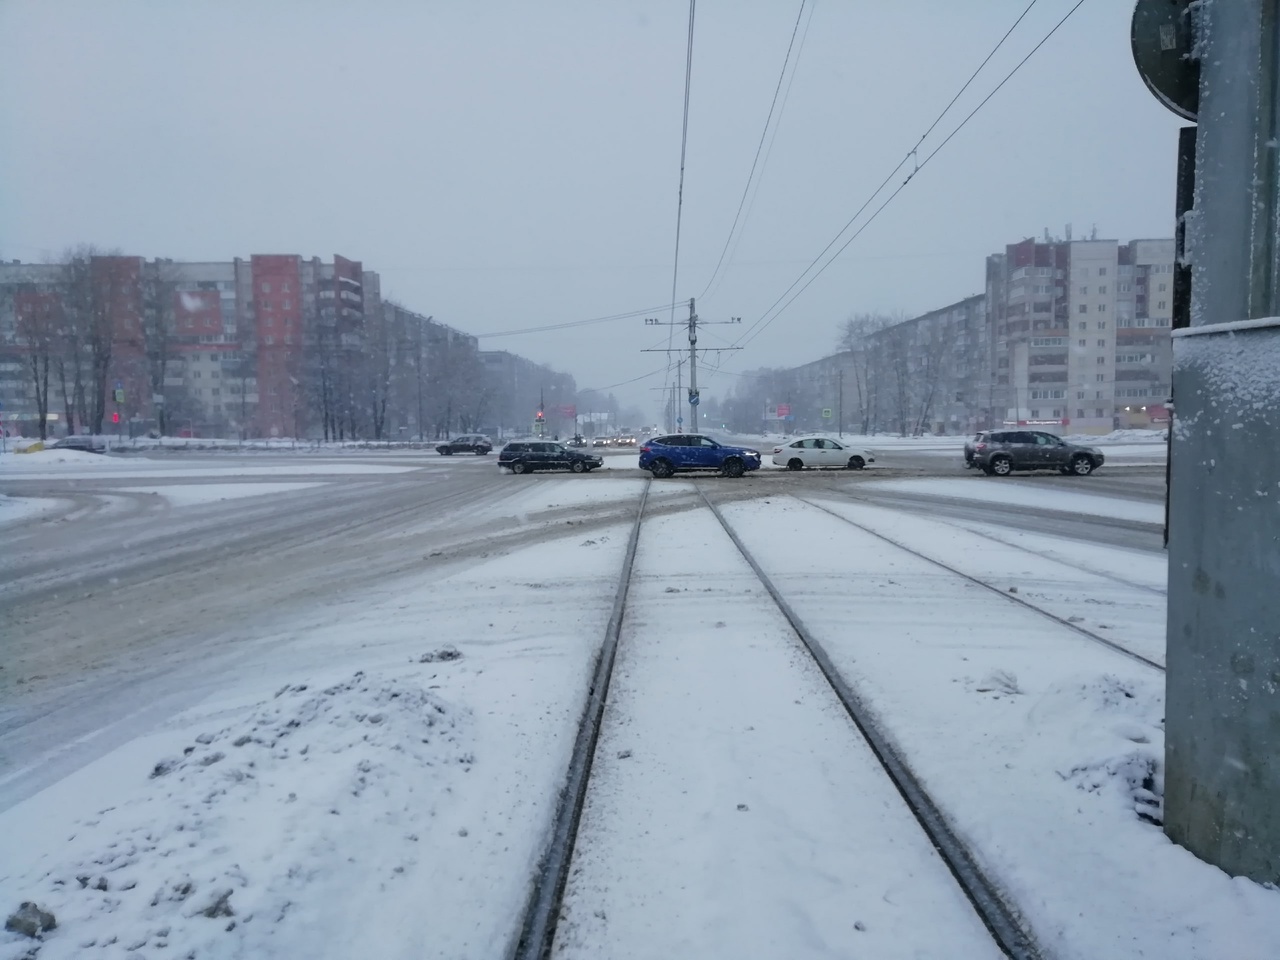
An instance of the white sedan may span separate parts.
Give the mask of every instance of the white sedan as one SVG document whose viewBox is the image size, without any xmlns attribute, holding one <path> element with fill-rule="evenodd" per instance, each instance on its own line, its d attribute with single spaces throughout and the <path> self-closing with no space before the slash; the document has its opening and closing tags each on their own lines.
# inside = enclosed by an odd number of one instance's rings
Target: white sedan
<svg viewBox="0 0 1280 960">
<path fill-rule="evenodd" d="M 797 471 L 806 467 L 820 468 L 825 467 L 834 468 L 861 469 L 875 460 L 867 450 L 850 445 L 843 440 L 824 436 L 798 438 L 773 450 L 772 463 Z"/>
</svg>

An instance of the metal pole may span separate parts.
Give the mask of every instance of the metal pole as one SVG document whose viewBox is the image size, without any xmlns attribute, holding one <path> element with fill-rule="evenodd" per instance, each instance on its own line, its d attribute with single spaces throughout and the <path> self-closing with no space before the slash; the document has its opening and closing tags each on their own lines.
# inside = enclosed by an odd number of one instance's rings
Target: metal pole
<svg viewBox="0 0 1280 960">
<path fill-rule="evenodd" d="M 841 439 L 843 435 L 843 386 L 844 372 L 841 368 L 838 372 L 838 435 Z"/>
<path fill-rule="evenodd" d="M 1280 527 L 1276 478 L 1280 473 L 1280 429 L 1273 417 L 1280 400 L 1280 253 L 1276 241 L 1280 215 L 1277 138 L 1280 133 L 1280 55 L 1280 0 L 1232 0 L 1198 7 L 1199 100 L 1193 216 L 1186 219 L 1186 251 L 1192 270 L 1190 325 L 1173 332 L 1175 410 L 1171 438 L 1164 826 L 1172 840 L 1229 874 L 1275 884 L 1280 881 L 1280 756 L 1277 748 L 1280 594 L 1275 588 Z"/>
<path fill-rule="evenodd" d="M 691 432 L 698 433 L 698 424 L 697 409 L 699 402 L 696 373 L 697 317 L 695 311 L 695 301 L 692 297 L 689 302 L 689 328 L 688 332 L 689 342 L 690 381 L 689 386 L 689 406 L 692 428 Z"/>
</svg>

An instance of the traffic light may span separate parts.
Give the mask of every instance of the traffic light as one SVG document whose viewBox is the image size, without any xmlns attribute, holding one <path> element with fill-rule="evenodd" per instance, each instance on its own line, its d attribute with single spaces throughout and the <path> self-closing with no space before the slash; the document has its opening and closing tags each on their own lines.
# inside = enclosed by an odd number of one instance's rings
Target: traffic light
<svg viewBox="0 0 1280 960">
<path fill-rule="evenodd" d="M 112 413 L 112 423 L 117 425 L 120 421 L 120 415 L 118 411 Z"/>
<path fill-rule="evenodd" d="M 542 423 L 545 419 L 544 412 L 540 409 L 536 414 L 535 418 L 537 422 Z"/>
</svg>

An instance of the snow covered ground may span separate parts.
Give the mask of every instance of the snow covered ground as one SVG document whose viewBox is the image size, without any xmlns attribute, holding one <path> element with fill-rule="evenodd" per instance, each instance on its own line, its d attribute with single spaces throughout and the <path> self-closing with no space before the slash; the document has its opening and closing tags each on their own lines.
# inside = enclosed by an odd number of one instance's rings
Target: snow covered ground
<svg viewBox="0 0 1280 960">
<path fill-rule="evenodd" d="M 550 820 L 609 608 L 640 480 L 602 475 L 510 477 L 479 457 L 407 472 L 328 474 L 270 462 L 246 484 L 217 472 L 236 463 L 190 461 L 206 483 L 134 483 L 134 473 L 112 473 L 119 497 L 190 496 L 188 511 L 89 515 L 39 554 L 47 525 L 29 535 L 32 563 L 76 562 L 70 544 L 96 556 L 122 532 L 144 558 L 158 549 L 138 531 L 171 528 L 175 541 L 217 544 L 105 589 L 118 600 L 66 596 L 31 618 L 0 623 L 18 649 L 29 634 L 32 660 L 0 662 L 0 811 L 0 914 L 31 900 L 58 919 L 42 941 L 0 932 L 0 958 L 489 958 L 510 945 Z M 633 593 L 558 954 L 569 956 L 987 956 L 990 947 L 858 742 L 726 538 L 683 481 L 653 486 Z M 1052 957 L 1067 960 L 1144 956 L 1172 960 L 1271 960 L 1280 955 L 1280 892 L 1222 874 L 1169 843 L 1157 826 L 1163 771 L 1163 682 L 1160 674 L 778 491 L 725 505 L 726 515 L 876 714 L 960 833 L 1014 898 Z M 1155 658 L 1163 651 L 1161 556 L 881 507 L 797 487 L 807 497 L 909 546 Z M 875 487 L 945 498 L 1022 497 L 1025 506 L 1141 520 L 1150 504 L 1029 484 L 963 478 L 879 483 Z M 280 526 L 282 546 L 223 538 L 238 517 L 270 537 L 281 518 L 305 509 L 303 531 Z M 101 660 L 107 634 L 131 638 L 118 662 Z M 74 658 L 48 647 L 67 634 Z M 747 489 L 706 483 L 727 498 Z M 255 494 L 220 502 L 238 487 Z"/>
<path fill-rule="evenodd" d="M 415 470 L 417 466 L 369 462 L 330 462 L 290 459 L 271 464 L 232 464 L 206 460 L 176 460 L 171 458 L 123 457 L 101 455 L 72 450 L 46 450 L 32 453 L 8 455 L 0 459 L 0 480 L 15 479 L 34 481 L 74 478 L 84 480 L 116 479 L 126 477 L 185 478 L 226 477 L 277 477 L 281 475 L 338 475 L 400 473 Z"/>
<path fill-rule="evenodd" d="M 875 481 L 867 481 L 872 490 L 890 493 L 905 493 L 997 504 L 1007 504 L 1158 524 L 1164 521 L 1164 504 L 1079 492 L 1064 491 L 1060 486 L 1045 486 L 1006 478 L 993 482 L 978 475 L 955 479 L 945 478 L 929 478 Z M 1080 487 L 1087 492 L 1089 480 L 1081 478 Z"/>
<path fill-rule="evenodd" d="M 0 526 L 38 516 L 55 508 L 59 502 L 53 499 L 41 498 L 16 497 L 0 494 Z"/>
<path fill-rule="evenodd" d="M 7 911 L 30 899 L 53 913 L 59 925 L 39 946 L 40 959 L 166 955 L 171 957 L 500 957 L 517 924 L 589 678 L 591 653 L 603 632 L 626 533 L 625 527 L 550 541 L 430 580 L 404 580 L 359 597 L 336 598 L 311 615 L 275 624 L 235 659 L 216 656 L 194 676 L 168 678 L 148 699 L 189 690 L 188 709 L 138 728 L 123 745 L 0 815 L 0 901 Z M 25 957 L 32 940 L 2 933 L 0 958 Z"/>
</svg>

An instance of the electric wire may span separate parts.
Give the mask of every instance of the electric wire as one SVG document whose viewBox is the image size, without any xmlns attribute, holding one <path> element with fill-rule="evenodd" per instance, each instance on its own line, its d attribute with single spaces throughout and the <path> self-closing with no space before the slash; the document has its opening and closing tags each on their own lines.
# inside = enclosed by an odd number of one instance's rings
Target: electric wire
<svg viewBox="0 0 1280 960">
<path fill-rule="evenodd" d="M 545 332 L 619 320 L 630 319 L 648 314 L 652 314 L 668 308 L 670 304 L 662 304 L 654 307 L 649 307 L 617 314 L 541 326 L 492 332 L 474 335 L 478 338 L 493 338 Z"/>
<path fill-rule="evenodd" d="M 728 258 L 728 264 L 714 287 L 706 296 L 713 297 L 722 284 L 729 269 L 736 261 L 737 253 L 753 213 L 763 179 L 764 173 L 768 166 L 790 95 L 799 66 L 799 61 L 805 45 L 816 7 L 816 2 L 810 2 L 809 11 L 796 53 L 796 62 L 788 79 L 783 93 L 778 122 L 774 124 L 764 156 L 760 174 L 753 187 L 741 228 L 733 242 Z"/>
<path fill-rule="evenodd" d="M 679 257 L 682 217 L 684 179 L 687 153 L 688 128 L 696 0 L 690 0 L 687 38 L 685 83 L 684 90 L 682 131 L 678 191 L 677 214 L 673 263 L 673 275 L 671 292 L 670 323 L 666 348 L 670 351 L 674 330 L 674 314 L 678 279 Z M 664 379 L 664 385 L 669 377 L 671 362 L 668 358 L 668 377 Z"/>
<path fill-rule="evenodd" d="M 802 294 L 878 216 L 914 178 L 969 122 L 1086 1 L 1078 0 L 1055 25 L 973 109 L 923 160 L 919 160 L 914 169 L 871 215 L 800 288 L 766 321 L 760 325 L 781 299 L 774 304 L 737 342 L 743 345 L 748 344 L 758 336 Z M 832 246 L 845 230 L 841 230 L 824 251 Z"/>
<path fill-rule="evenodd" d="M 704 298 L 718 276 L 738 224 L 753 181 L 778 100 L 807 1 L 801 0 L 800 5 L 768 112 L 751 166 L 747 180 L 728 234 L 712 274 L 703 290 L 699 295 L 699 299 Z"/>
<path fill-rule="evenodd" d="M 737 342 L 742 343 L 749 335 L 754 340 L 754 333 L 771 313 L 804 279 L 876 199 L 890 182 L 913 157 L 917 158 L 917 165 L 903 185 L 913 177 L 924 164 L 918 161 L 918 150 L 923 142 L 945 117 L 955 104 L 1034 6 L 1038 0 L 1032 0 L 930 125 L 912 148 L 908 151 L 831 240 L 787 288 L 754 323 L 741 334 Z M 970 114 L 942 143 L 948 142 L 981 108 L 1056 31 L 1078 8 L 1084 0 L 1080 0 L 1063 18 Z M 925 163 L 935 155 L 939 146 L 926 159 Z M 776 313 L 766 325 L 776 318 Z M 796 298 L 792 297 L 787 306 Z"/>
</svg>

